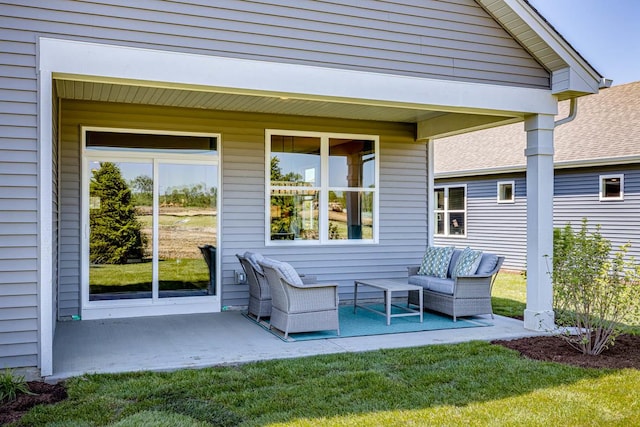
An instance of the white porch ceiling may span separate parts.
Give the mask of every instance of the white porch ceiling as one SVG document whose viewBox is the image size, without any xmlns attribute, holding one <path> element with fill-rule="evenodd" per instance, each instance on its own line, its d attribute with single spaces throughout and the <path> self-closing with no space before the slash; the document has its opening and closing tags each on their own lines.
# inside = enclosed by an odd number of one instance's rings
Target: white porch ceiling
<svg viewBox="0 0 640 427">
<path fill-rule="evenodd" d="M 138 85 L 55 79 L 56 92 L 60 98 L 67 99 L 120 103 L 155 105 L 171 107 L 193 108 L 230 111 L 352 119 L 394 122 L 415 123 L 448 114 L 444 112 L 413 108 L 368 105 L 346 102 L 299 99 L 274 96 L 233 94 L 211 91 L 167 88 Z"/>
</svg>

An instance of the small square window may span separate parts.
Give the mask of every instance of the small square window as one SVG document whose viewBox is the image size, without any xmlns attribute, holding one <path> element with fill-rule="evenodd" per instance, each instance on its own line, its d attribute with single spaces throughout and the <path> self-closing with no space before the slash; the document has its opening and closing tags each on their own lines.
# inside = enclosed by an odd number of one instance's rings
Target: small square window
<svg viewBox="0 0 640 427">
<path fill-rule="evenodd" d="M 497 182 L 497 203 L 515 203 L 515 183 L 512 181 L 508 181 L 506 182 Z"/>
<path fill-rule="evenodd" d="M 599 198 L 601 201 L 624 200 L 624 175 L 620 174 L 618 175 L 604 175 L 600 176 L 600 187 Z"/>
</svg>

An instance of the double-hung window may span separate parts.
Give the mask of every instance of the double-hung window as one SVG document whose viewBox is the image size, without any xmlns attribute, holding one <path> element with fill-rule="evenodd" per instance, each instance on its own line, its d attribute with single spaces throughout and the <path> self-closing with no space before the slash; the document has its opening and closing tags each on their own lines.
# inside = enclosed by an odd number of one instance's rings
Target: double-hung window
<svg viewBox="0 0 640 427">
<path fill-rule="evenodd" d="M 378 136 L 268 130 L 266 134 L 267 142 L 267 165 L 269 172 L 267 191 L 267 207 L 266 244 L 292 244 L 377 243 L 378 183 Z"/>
<path fill-rule="evenodd" d="M 436 235 L 466 237 L 466 186 L 444 186 L 435 188 L 435 215 Z"/>
</svg>

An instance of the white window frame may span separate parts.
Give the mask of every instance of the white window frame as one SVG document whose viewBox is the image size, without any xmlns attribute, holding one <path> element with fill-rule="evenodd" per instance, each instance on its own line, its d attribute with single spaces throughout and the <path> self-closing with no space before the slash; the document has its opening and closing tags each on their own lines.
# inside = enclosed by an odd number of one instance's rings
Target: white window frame
<svg viewBox="0 0 640 427">
<path fill-rule="evenodd" d="M 444 221 L 445 225 L 443 234 L 437 234 L 437 221 L 434 221 L 434 235 L 440 237 L 463 238 L 467 238 L 468 223 L 467 204 L 468 196 L 466 184 L 453 184 L 451 185 L 440 185 L 434 187 L 434 205 L 433 213 L 434 219 L 436 214 L 440 214 L 444 215 Z M 464 210 L 448 210 L 449 190 L 452 188 L 464 188 Z M 464 213 L 464 234 L 449 234 L 450 213 Z M 435 197 L 435 192 L 438 190 L 444 190 L 444 209 L 437 209 L 437 200 Z"/>
<path fill-rule="evenodd" d="M 624 200 L 624 174 L 610 174 L 606 175 L 599 175 L 599 201 L 620 201 Z M 606 197 L 604 192 L 605 188 L 604 182 L 608 179 L 612 179 L 616 178 L 620 180 L 620 192 L 619 196 L 613 197 Z"/>
<path fill-rule="evenodd" d="M 379 243 L 379 139 L 378 135 L 355 134 L 271 129 L 265 129 L 265 245 L 269 246 L 350 245 L 370 245 Z M 321 142 L 321 181 L 319 185 L 311 188 L 319 190 L 319 240 L 271 240 L 271 179 L 270 175 L 271 165 L 271 139 L 273 135 L 280 136 L 290 136 L 313 137 L 319 138 Z M 374 166 L 374 188 L 341 188 L 329 186 L 329 139 L 355 139 L 370 140 L 374 142 L 375 151 Z M 334 191 L 363 191 L 372 192 L 374 197 L 373 216 L 373 239 L 329 239 L 328 197 L 330 189 Z"/>
<path fill-rule="evenodd" d="M 502 204 L 511 204 L 515 203 L 515 181 L 498 181 L 497 184 L 497 203 Z M 502 199 L 501 197 L 502 193 L 501 188 L 507 185 L 511 185 L 512 190 L 512 194 L 511 199 Z"/>
</svg>

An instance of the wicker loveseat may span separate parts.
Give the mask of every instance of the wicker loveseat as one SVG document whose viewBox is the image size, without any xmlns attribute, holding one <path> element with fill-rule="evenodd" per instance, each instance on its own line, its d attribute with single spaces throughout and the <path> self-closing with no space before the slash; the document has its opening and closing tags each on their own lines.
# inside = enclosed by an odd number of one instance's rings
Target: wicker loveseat
<svg viewBox="0 0 640 427">
<path fill-rule="evenodd" d="M 486 314 L 493 316 L 491 301 L 491 292 L 493 284 L 505 258 L 491 253 L 480 253 L 476 266 L 471 266 L 474 272 L 456 276 L 456 268 L 463 253 L 469 252 L 469 247 L 464 250 L 453 249 L 448 264 L 439 276 L 424 274 L 418 274 L 422 266 L 418 265 L 408 267 L 409 283 L 415 285 L 423 286 L 423 300 L 424 308 L 452 316 L 454 321 L 459 317 Z M 409 303 L 419 305 L 418 292 L 414 291 L 409 293 Z"/>
</svg>

